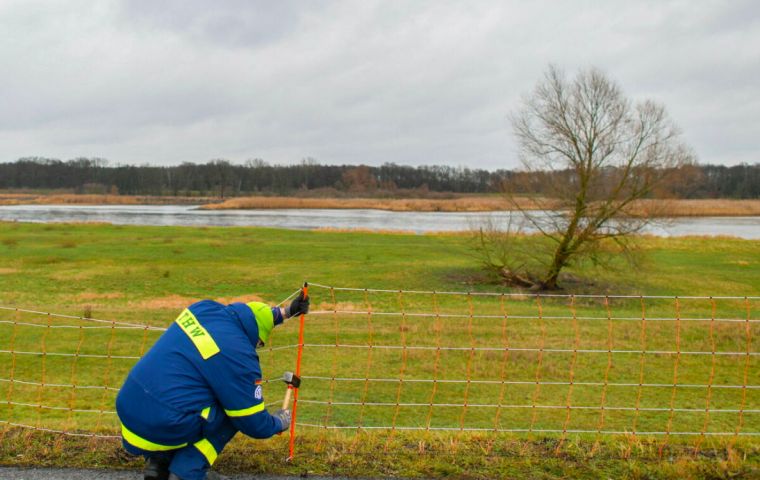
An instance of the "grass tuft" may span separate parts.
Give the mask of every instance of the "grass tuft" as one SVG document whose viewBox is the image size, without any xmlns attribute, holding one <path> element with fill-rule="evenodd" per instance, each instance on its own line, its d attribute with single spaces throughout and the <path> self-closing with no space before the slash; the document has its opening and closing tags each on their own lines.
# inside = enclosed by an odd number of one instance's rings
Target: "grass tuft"
<svg viewBox="0 0 760 480">
<path fill-rule="evenodd" d="M 558 453 L 555 441 L 517 439 L 507 436 L 495 439 L 476 435 L 455 442 L 450 436 L 429 434 L 421 441 L 417 435 L 396 434 L 391 438 L 381 434 L 334 435 L 326 445 L 322 434 L 301 435 L 297 441 L 297 453 L 292 462 L 284 462 L 287 450 L 287 437 L 283 436 L 264 441 L 254 441 L 238 435 L 217 460 L 214 469 L 227 474 L 311 476 L 316 475 L 337 475 L 353 477 L 455 478 L 464 479 L 519 478 L 561 479 L 572 478 L 585 479 L 608 478 L 633 479 L 655 478 L 662 479 L 755 479 L 760 475 L 760 449 L 758 445 L 742 444 L 727 448 L 708 449 L 696 454 L 689 447 L 669 447 L 663 456 L 657 455 L 657 442 L 645 439 L 628 457 L 620 454 L 627 449 L 627 441 L 605 442 L 595 448 L 594 441 L 568 440 Z M 137 470 L 142 469 L 142 459 L 126 455 L 117 440 L 63 437 L 41 432 L 32 432 L 10 429 L 0 436 L 0 463 L 4 465 Z M 425 450 L 419 449 L 420 442 L 424 442 Z"/>
</svg>

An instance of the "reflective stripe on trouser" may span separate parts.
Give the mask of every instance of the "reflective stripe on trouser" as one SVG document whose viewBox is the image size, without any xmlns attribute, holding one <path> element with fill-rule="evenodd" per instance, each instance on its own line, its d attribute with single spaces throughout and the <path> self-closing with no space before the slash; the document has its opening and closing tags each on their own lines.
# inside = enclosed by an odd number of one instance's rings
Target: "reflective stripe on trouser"
<svg viewBox="0 0 760 480">
<path fill-rule="evenodd" d="M 122 423 L 122 436 L 124 441 L 132 446 L 137 447 L 138 449 L 150 452 L 154 452 L 176 450 L 186 446 L 188 442 L 176 445 L 164 445 L 152 442 L 151 441 L 139 436 L 131 431 L 124 425 Z"/>
</svg>

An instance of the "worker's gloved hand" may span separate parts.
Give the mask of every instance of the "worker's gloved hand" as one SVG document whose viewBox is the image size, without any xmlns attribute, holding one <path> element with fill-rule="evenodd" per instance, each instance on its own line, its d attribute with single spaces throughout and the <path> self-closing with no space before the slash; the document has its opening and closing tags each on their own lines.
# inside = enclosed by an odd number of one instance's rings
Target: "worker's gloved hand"
<svg viewBox="0 0 760 480">
<path fill-rule="evenodd" d="M 304 297 L 303 289 L 299 294 L 291 303 L 285 310 L 286 317 L 289 318 L 300 314 L 304 314 L 308 313 L 309 307 L 309 297 Z"/>
<path fill-rule="evenodd" d="M 279 419 L 282 424 L 282 431 L 286 431 L 290 427 L 291 419 L 291 414 L 290 410 L 286 409 L 279 409 L 272 415 Z"/>
</svg>

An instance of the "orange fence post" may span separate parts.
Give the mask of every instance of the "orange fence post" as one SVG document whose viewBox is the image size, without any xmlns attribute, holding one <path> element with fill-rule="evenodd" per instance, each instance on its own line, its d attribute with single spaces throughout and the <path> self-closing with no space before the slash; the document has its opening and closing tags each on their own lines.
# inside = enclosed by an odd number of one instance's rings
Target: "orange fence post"
<svg viewBox="0 0 760 480">
<path fill-rule="evenodd" d="M 42 424 L 42 408 L 44 395 L 44 391 L 47 374 L 46 368 L 47 352 L 47 341 L 52 325 L 52 316 L 48 313 L 46 317 L 47 319 L 47 325 L 42 336 L 41 345 L 41 378 L 39 386 L 37 390 L 37 428 L 39 429 Z"/>
<path fill-rule="evenodd" d="M 599 444 L 599 438 L 602 433 L 606 420 L 606 413 L 605 411 L 607 399 L 607 393 L 609 381 L 609 374 L 612 367 L 613 326 L 611 308 L 609 302 L 609 296 L 604 296 L 604 302 L 607 318 L 607 363 L 604 375 L 604 379 L 600 401 L 600 414 L 594 446 L 592 448 L 592 452 L 595 452 Z"/>
<path fill-rule="evenodd" d="M 84 342 L 85 337 L 83 327 L 80 323 L 78 330 L 79 336 L 75 356 L 72 362 L 70 380 L 70 390 L 68 399 L 69 401 L 69 407 L 68 418 L 71 430 L 76 430 L 76 421 L 73 417 L 76 399 L 77 369 L 81 348 Z"/>
<path fill-rule="evenodd" d="M 403 296 L 403 290 L 398 290 L 398 300 L 401 311 L 401 317 L 402 321 L 400 329 L 402 348 L 402 363 L 399 374 L 399 380 L 396 395 L 396 400 L 395 409 L 392 421 L 391 431 L 387 439 L 385 447 L 387 449 L 396 430 L 396 424 L 400 409 L 400 404 L 401 394 L 403 387 L 404 377 L 406 370 L 408 357 L 406 331 L 407 329 L 407 316 Z"/>
<path fill-rule="evenodd" d="M 441 352 L 441 332 L 443 328 L 440 316 L 440 309 L 435 290 L 432 294 L 434 310 L 435 314 L 434 329 L 436 333 L 436 346 L 431 394 L 430 396 L 426 430 L 429 431 L 431 426 L 432 420 L 435 397 L 437 392 L 439 371 Z"/>
<path fill-rule="evenodd" d="M 569 368 L 568 388 L 566 398 L 566 414 L 563 426 L 561 437 L 555 449 L 555 454 L 559 454 L 560 450 L 566 439 L 568 427 L 570 423 L 572 407 L 572 396 L 575 374 L 575 370 L 580 340 L 580 333 L 577 319 L 577 315 L 575 303 L 575 295 L 571 295 L 571 300 L 570 307 L 572 314 L 572 325 L 574 332 L 574 342 L 573 351 Z"/>
<path fill-rule="evenodd" d="M 494 422 L 494 431 L 498 431 L 500 427 L 500 417 L 506 391 L 507 370 L 510 352 L 510 343 L 507 329 L 508 319 L 508 313 L 505 304 L 504 295 L 503 292 L 500 296 L 500 307 L 503 318 L 502 325 L 502 341 L 504 350 L 502 359 L 500 376 L 501 380 L 501 385 L 499 391 L 499 397 Z"/>
<path fill-rule="evenodd" d="M 464 429 L 465 418 L 467 411 L 471 381 L 471 371 L 472 363 L 475 353 L 475 342 L 473 334 L 473 323 L 474 309 L 472 301 L 472 296 L 468 292 L 467 297 L 468 309 L 469 313 L 468 318 L 468 334 L 470 345 L 470 352 L 466 364 L 466 381 L 463 399 L 463 408 L 460 417 L 460 430 Z"/>
<path fill-rule="evenodd" d="M 112 322 L 110 331 L 109 340 L 107 346 L 107 359 L 106 370 L 104 374 L 103 384 L 104 388 L 101 397 L 101 405 L 97 420 L 97 429 L 99 430 L 101 426 L 103 411 L 105 409 L 108 391 L 107 389 L 110 385 L 110 380 L 113 363 L 113 347 L 115 339 L 115 322 Z"/>
<path fill-rule="evenodd" d="M 335 295 L 335 289 L 331 287 L 330 292 L 333 308 L 333 320 L 335 331 L 335 348 L 333 348 L 330 385 L 329 392 L 329 397 L 326 414 L 324 417 L 324 422 L 325 432 L 329 427 L 330 420 L 332 416 L 334 396 L 336 385 L 336 376 L 339 350 L 340 346 L 340 341 L 339 336 L 340 330 L 337 314 L 337 301 Z"/>
<path fill-rule="evenodd" d="M 289 455 L 287 459 L 288 461 L 292 460 L 294 454 L 295 432 L 297 408 L 299 392 L 299 389 L 295 389 L 294 393 L 293 408 L 290 428 L 289 433 Z M 296 370 L 295 374 L 300 377 L 301 373 L 301 364 L 304 341 L 305 314 L 300 314 L 299 335 L 299 340 L 297 353 Z M 304 282 L 303 290 L 304 298 L 308 298 L 308 283 Z"/>
<path fill-rule="evenodd" d="M 364 414 L 369 387 L 369 381 L 372 363 L 373 341 L 372 309 L 372 306 L 370 302 L 367 289 L 364 289 L 364 297 L 367 310 L 368 334 L 368 342 L 367 363 L 365 371 L 364 387 L 361 399 L 361 408 L 359 416 L 358 426 L 360 429 L 363 425 Z"/>
<path fill-rule="evenodd" d="M 669 442 L 675 411 L 674 409 L 677 390 L 679 365 L 681 357 L 681 320 L 680 303 L 678 297 L 675 297 L 676 321 L 676 357 L 674 362 L 673 375 L 673 386 L 671 396 L 668 421 L 666 427 L 665 436 L 664 440 L 659 449 L 659 455 L 662 456 L 665 447 Z"/>
<path fill-rule="evenodd" d="M 646 307 L 644 297 L 640 296 L 641 315 L 640 332 L 640 338 L 641 352 L 639 360 L 639 379 L 635 407 L 635 415 L 634 415 L 631 435 L 628 447 L 626 451 L 626 457 L 630 455 L 637 430 L 638 422 L 640 414 L 640 407 L 643 389 L 646 355 L 647 340 L 646 329 Z"/>
<path fill-rule="evenodd" d="M 705 415 L 703 425 L 700 436 L 698 438 L 695 445 L 694 453 L 696 456 L 703 441 L 704 441 L 710 419 L 710 407 L 712 395 L 712 389 L 715 375 L 716 361 L 716 344 L 714 331 L 716 312 L 716 305 L 715 300 L 711 298 L 711 316 L 709 332 L 709 336 L 711 347 L 711 367 L 706 391 L 705 408 Z"/>
<path fill-rule="evenodd" d="M 546 340 L 546 327 L 543 315 L 543 311 L 540 294 L 535 296 L 537 307 L 538 318 L 541 334 L 540 341 L 540 345 L 537 357 L 535 376 L 535 389 L 532 396 L 532 405 L 531 410 L 532 412 L 530 426 L 528 432 L 532 440 L 532 436 L 534 427 L 538 414 L 537 403 L 540 397 L 542 381 L 541 382 L 544 351 Z"/>
<path fill-rule="evenodd" d="M 750 306 L 748 297 L 744 297 L 744 301 L 746 310 L 746 321 L 744 322 L 746 343 L 746 352 L 744 365 L 741 402 L 739 410 L 738 421 L 731 443 L 733 445 L 739 435 L 744 423 L 744 413 L 746 405 L 746 399 L 748 378 L 751 352 L 751 342 L 752 340 L 750 324 Z"/>
</svg>

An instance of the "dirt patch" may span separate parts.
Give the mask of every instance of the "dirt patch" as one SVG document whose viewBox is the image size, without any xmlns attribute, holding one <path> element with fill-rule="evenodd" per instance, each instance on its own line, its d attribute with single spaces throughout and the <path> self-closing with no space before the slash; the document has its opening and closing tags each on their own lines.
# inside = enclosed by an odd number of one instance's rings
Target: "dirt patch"
<svg viewBox="0 0 760 480">
<path fill-rule="evenodd" d="M 202 299 L 178 295 L 166 296 L 143 300 L 136 302 L 130 302 L 130 307 L 145 309 L 182 309 Z M 228 297 L 220 297 L 213 300 L 223 304 L 228 304 L 238 302 L 264 301 L 256 295 L 244 295 L 246 296 Z"/>
<path fill-rule="evenodd" d="M 738 260 L 734 261 L 729 261 L 728 263 L 730 264 L 742 266 L 746 266 L 750 265 L 750 262 L 749 261 L 741 260 Z M 0 273 L 2 273 L 2 269 L 0 269 Z"/>
<path fill-rule="evenodd" d="M 254 295 L 243 295 L 245 296 L 227 297 L 220 297 L 215 299 L 218 303 L 229 304 L 239 302 L 245 303 L 252 302 L 262 302 L 267 303 L 261 297 Z"/>
<path fill-rule="evenodd" d="M 13 268 L 0 268 L 0 275 L 8 274 L 12 274 L 18 272 L 18 270 Z"/>
<path fill-rule="evenodd" d="M 84 292 L 77 295 L 74 299 L 81 301 L 86 301 L 106 299 L 115 299 L 124 297 L 123 293 L 117 292 L 108 292 L 102 293 L 88 292 Z"/>
<path fill-rule="evenodd" d="M 136 302 L 130 302 L 130 307 L 145 309 L 179 309 L 184 308 L 193 303 L 197 302 L 200 299 L 176 295 L 171 295 L 167 296 L 143 300 Z"/>
<path fill-rule="evenodd" d="M 312 307 L 316 311 L 366 311 L 367 309 L 366 305 L 364 306 L 358 306 L 352 302 L 339 302 L 335 303 L 329 302 L 323 302 Z"/>
</svg>

